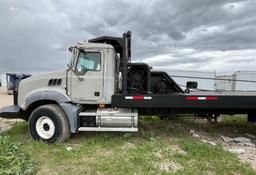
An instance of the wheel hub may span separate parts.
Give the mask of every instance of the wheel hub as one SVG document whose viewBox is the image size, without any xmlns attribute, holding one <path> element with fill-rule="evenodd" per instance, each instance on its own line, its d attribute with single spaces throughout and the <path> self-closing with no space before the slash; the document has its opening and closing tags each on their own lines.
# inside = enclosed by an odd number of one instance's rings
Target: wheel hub
<svg viewBox="0 0 256 175">
<path fill-rule="evenodd" d="M 55 131 L 55 126 L 53 122 L 50 118 L 46 116 L 41 116 L 43 117 L 39 117 L 36 123 L 36 131 L 39 136 L 44 139 L 49 139 L 54 135 Z"/>
<path fill-rule="evenodd" d="M 50 127 L 49 125 L 45 123 L 43 126 L 43 128 L 45 131 L 49 131 Z"/>
</svg>

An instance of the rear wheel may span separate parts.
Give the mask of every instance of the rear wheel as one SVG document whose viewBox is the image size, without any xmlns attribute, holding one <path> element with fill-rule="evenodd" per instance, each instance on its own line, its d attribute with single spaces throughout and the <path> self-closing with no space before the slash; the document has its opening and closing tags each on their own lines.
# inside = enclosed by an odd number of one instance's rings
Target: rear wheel
<svg viewBox="0 0 256 175">
<path fill-rule="evenodd" d="M 219 114 L 206 114 L 206 116 L 208 123 L 212 124 L 216 124 L 217 122 L 217 117 L 219 117 Z"/>
<path fill-rule="evenodd" d="M 168 84 L 166 80 L 160 80 L 156 82 L 155 85 L 154 89 L 156 94 L 167 94 L 168 92 Z"/>
<path fill-rule="evenodd" d="M 61 107 L 55 104 L 51 104 L 49 105 L 44 105 L 39 107 L 34 110 L 30 116 L 29 121 L 29 130 L 30 134 L 34 140 L 42 141 L 47 143 L 51 143 L 62 142 L 68 138 L 69 138 L 71 133 L 69 123 L 67 117 L 65 113 Z"/>
</svg>

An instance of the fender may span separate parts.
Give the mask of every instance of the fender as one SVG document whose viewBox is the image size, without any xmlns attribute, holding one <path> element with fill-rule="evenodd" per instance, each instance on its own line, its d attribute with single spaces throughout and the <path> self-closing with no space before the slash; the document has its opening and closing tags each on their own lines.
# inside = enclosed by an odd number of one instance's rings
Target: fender
<svg viewBox="0 0 256 175">
<path fill-rule="evenodd" d="M 24 112 L 29 106 L 35 102 L 40 101 L 49 100 L 57 102 L 62 108 L 65 112 L 67 116 L 69 121 L 70 127 L 72 133 L 76 133 L 77 131 L 77 121 L 78 111 L 80 110 L 80 106 L 69 103 L 71 100 L 65 93 L 65 91 L 59 90 L 49 90 L 45 91 L 45 90 L 46 89 L 34 92 L 32 92 L 26 96 L 24 102 L 21 107 L 21 108 Z"/>
<path fill-rule="evenodd" d="M 57 89 L 50 90 L 40 89 L 42 90 L 33 91 L 26 96 L 23 103 L 21 105 L 21 109 L 24 111 L 26 111 L 29 106 L 35 102 L 40 101 L 47 100 L 51 100 L 57 102 L 58 104 L 70 102 L 71 101 L 70 97 L 65 94 L 65 90 Z"/>
</svg>

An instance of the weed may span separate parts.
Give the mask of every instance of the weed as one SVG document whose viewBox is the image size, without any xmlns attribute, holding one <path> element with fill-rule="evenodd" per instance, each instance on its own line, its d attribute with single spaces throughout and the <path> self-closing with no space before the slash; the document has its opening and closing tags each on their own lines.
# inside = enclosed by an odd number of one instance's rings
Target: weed
<svg viewBox="0 0 256 175">
<path fill-rule="evenodd" d="M 13 142 L 11 142 L 9 137 L 7 136 L 0 135 L 0 174 L 2 175 L 7 174 L 5 175 L 14 174 L 32 174 L 36 172 L 36 165 L 27 154 L 21 151 L 21 144 Z"/>
</svg>

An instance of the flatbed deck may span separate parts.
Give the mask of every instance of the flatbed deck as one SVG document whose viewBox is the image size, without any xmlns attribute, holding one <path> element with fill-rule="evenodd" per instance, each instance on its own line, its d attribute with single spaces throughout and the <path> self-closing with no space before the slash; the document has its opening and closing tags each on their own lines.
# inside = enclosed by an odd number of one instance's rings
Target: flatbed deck
<svg viewBox="0 0 256 175">
<path fill-rule="evenodd" d="M 189 110 L 189 113 L 205 111 L 212 111 L 220 113 L 248 113 L 256 111 L 256 91 L 201 91 L 199 92 L 182 93 L 164 94 L 151 94 L 143 95 L 139 94 L 129 95 L 118 94 L 112 96 L 112 107 L 135 108 L 166 109 L 187 113 Z"/>
<path fill-rule="evenodd" d="M 184 94 L 187 95 L 210 95 L 225 96 L 256 96 L 256 91 L 192 91 L 189 93 Z"/>
</svg>

